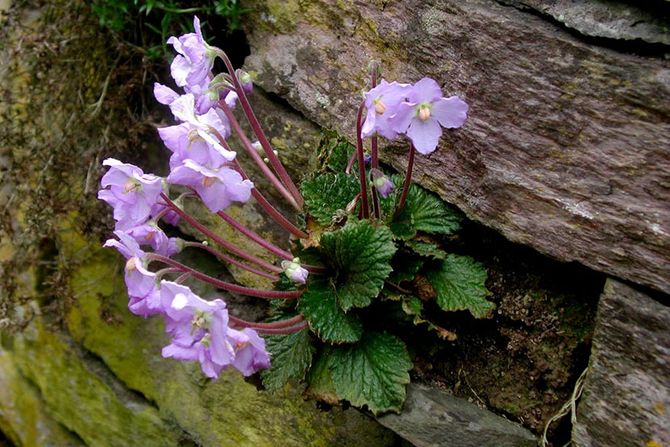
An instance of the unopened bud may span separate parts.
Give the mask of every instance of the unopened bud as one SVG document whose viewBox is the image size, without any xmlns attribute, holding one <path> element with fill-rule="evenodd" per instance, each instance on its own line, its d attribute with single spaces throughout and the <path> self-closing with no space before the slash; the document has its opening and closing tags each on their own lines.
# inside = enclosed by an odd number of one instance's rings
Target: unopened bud
<svg viewBox="0 0 670 447">
<path fill-rule="evenodd" d="M 300 284 L 305 284 L 309 273 L 307 270 L 301 267 L 299 258 L 295 258 L 291 261 L 286 260 L 282 261 L 281 265 L 287 277 L 293 281 Z"/>
</svg>

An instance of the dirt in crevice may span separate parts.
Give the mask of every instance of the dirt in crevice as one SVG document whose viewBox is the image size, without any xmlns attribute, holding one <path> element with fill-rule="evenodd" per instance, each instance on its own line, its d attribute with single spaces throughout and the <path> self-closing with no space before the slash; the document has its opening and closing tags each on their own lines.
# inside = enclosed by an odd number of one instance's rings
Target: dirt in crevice
<svg viewBox="0 0 670 447">
<path fill-rule="evenodd" d="M 496 303 L 496 309 L 491 319 L 479 321 L 466 312 L 444 313 L 431 302 L 426 315 L 436 324 L 456 334 L 456 341 L 439 340 L 434 333 L 418 330 L 408 337 L 415 363 L 412 379 L 436 386 L 523 424 L 540 434 L 547 421 L 570 397 L 577 378 L 587 366 L 597 302 L 606 277 L 582 266 L 554 261 L 526 247 L 511 243 L 495 232 L 471 221 L 456 239 L 445 242 L 448 251 L 471 256 L 484 263 L 488 271 L 487 288 L 491 293 L 488 299 Z M 550 430 L 550 436 L 558 446 L 569 433 L 569 428 L 560 425 Z"/>
</svg>

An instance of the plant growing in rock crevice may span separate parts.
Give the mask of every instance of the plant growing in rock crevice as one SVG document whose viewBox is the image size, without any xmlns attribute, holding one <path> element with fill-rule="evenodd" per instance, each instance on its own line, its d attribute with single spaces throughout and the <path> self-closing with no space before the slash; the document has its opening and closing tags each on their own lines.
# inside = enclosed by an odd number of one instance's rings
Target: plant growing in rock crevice
<svg viewBox="0 0 670 447">
<path fill-rule="evenodd" d="M 224 52 L 205 43 L 196 17 L 195 32 L 167 40 L 179 54 L 171 64 L 171 74 L 184 95 L 157 83 L 154 92 L 158 101 L 169 106 L 179 124 L 158 130 L 171 155 L 169 175 L 165 178 L 143 173 L 138 167 L 108 158 L 99 198 L 113 206 L 117 237 L 104 244 L 118 249 L 127 259 L 125 274 L 131 312 L 143 316 L 162 315 L 172 342 L 163 349 L 163 356 L 199 362 L 206 376 L 213 378 L 232 366 L 247 376 L 263 368 L 262 379 L 267 389 L 278 389 L 290 379 L 305 380 L 311 393 L 331 401 L 345 399 L 357 406 L 366 406 L 375 413 L 401 409 L 412 363 L 391 316 L 397 306 L 415 322 L 443 332 L 423 317 L 423 300 L 432 299 L 444 310 L 467 310 L 477 317 L 487 316 L 493 305 L 486 299 L 486 271 L 474 259 L 444 252 L 428 235 L 449 235 L 460 229 L 460 215 L 430 193 L 410 182 L 415 150 L 427 155 L 436 149 L 443 127 L 458 128 L 465 122 L 468 106 L 456 95 L 445 99 L 437 82 L 426 77 L 413 85 L 377 81 L 377 67 L 372 65 L 372 85 L 358 111 L 356 147 L 346 166 L 328 170 L 302 183 L 301 191 L 291 180 L 255 116 L 246 96 L 253 89 L 249 74 L 235 70 Z M 183 249 L 204 250 L 221 260 L 274 282 L 274 290 L 250 288 L 213 277 L 179 261 L 173 256 Z M 184 284 L 197 279 L 226 292 L 272 300 L 273 315 L 269 322 L 251 322 L 230 315 L 223 299 L 203 300 Z M 291 249 L 276 246 L 234 219 L 225 210 L 235 202 L 247 202 L 252 196 L 273 221 L 294 237 Z M 199 202 L 251 241 L 276 256 L 280 264 L 268 262 L 225 240 L 184 210 L 184 201 Z M 227 140 L 234 134 L 264 177 L 286 202 L 307 218 L 304 229 L 284 216 L 267 200 L 240 165 Z M 403 176 L 386 176 L 379 165 L 378 134 L 392 140 L 404 134 L 411 140 L 407 174 Z M 203 234 L 212 244 L 167 237 L 160 225 L 175 224 L 181 220 Z M 252 142 L 242 129 L 233 111 L 239 104 L 258 141 Z M 228 72 L 214 75 L 212 69 L 216 58 L 221 58 Z M 364 152 L 364 137 L 371 140 L 369 157 Z M 418 288 L 416 278 L 425 280 Z M 346 161 L 347 153 L 337 155 Z"/>
</svg>

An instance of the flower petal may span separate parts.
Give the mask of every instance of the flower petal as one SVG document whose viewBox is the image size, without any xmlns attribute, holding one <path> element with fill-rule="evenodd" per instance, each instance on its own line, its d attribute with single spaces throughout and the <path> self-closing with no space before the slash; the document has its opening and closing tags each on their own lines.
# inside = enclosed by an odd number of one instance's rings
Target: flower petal
<svg viewBox="0 0 670 447">
<path fill-rule="evenodd" d="M 437 119 L 442 126 L 446 128 L 456 128 L 461 127 L 467 118 L 468 104 L 466 103 L 457 96 L 452 96 L 448 98 L 442 98 L 438 101 L 434 103 L 431 109 L 431 114 L 433 118 Z"/>
<path fill-rule="evenodd" d="M 428 119 L 427 121 L 423 121 L 417 118 L 412 121 L 407 131 L 407 135 L 412 141 L 417 151 L 425 155 L 433 152 L 436 148 L 440 138 L 442 131 L 438 121 L 434 119 Z"/>
</svg>

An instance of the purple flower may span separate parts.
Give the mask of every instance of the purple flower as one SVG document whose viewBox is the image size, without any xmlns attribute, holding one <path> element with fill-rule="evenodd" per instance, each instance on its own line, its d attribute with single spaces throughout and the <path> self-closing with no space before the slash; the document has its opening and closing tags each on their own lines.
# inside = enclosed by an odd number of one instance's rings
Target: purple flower
<svg viewBox="0 0 670 447">
<path fill-rule="evenodd" d="M 371 169 L 372 184 L 373 186 L 383 198 L 387 198 L 391 192 L 395 191 L 395 186 L 391 180 L 386 176 L 385 176 L 383 172 L 378 169 Z"/>
<path fill-rule="evenodd" d="M 115 231 L 114 233 L 119 239 L 110 239 L 105 242 L 104 247 L 115 247 L 127 260 L 125 267 L 125 281 L 129 298 L 129 302 L 128 307 L 132 313 L 145 317 L 156 314 L 161 312 L 160 299 L 155 274 L 149 271 L 146 267 L 145 252 L 140 247 L 133 237 L 127 233 L 122 231 Z"/>
<path fill-rule="evenodd" d="M 168 177 L 168 182 L 192 187 L 198 194 L 205 205 L 213 212 L 218 212 L 228 207 L 233 201 L 240 202 L 247 202 L 251 195 L 252 182 L 244 179 L 238 172 L 225 166 L 215 169 L 200 165 L 194 160 L 186 159 L 181 166 L 176 167 Z"/>
<path fill-rule="evenodd" d="M 144 174 L 140 168 L 130 164 L 125 164 L 115 159 L 109 158 L 103 161 L 103 165 L 111 167 L 101 180 L 101 184 L 105 189 L 99 191 L 98 198 L 106 202 L 113 207 L 117 230 L 126 230 L 146 222 L 163 189 L 161 178 L 151 174 Z"/>
<path fill-rule="evenodd" d="M 423 78 L 415 84 L 407 94 L 407 101 L 400 104 L 391 120 L 391 124 L 394 131 L 400 133 L 406 133 L 418 151 L 423 154 L 429 154 L 435 150 L 442 132 L 441 126 L 448 128 L 456 128 L 461 127 L 467 117 L 468 105 L 457 96 L 446 98 L 442 97 L 442 91 L 435 80 L 428 78 Z"/>
<path fill-rule="evenodd" d="M 393 129 L 389 121 L 391 117 L 395 114 L 400 104 L 404 100 L 411 89 L 410 84 L 400 84 L 396 82 L 389 83 L 382 79 L 379 85 L 369 91 L 365 95 L 365 105 L 367 109 L 367 115 L 361 130 L 362 136 L 366 137 L 370 136 L 376 132 L 388 139 L 393 139 L 397 136 L 397 132 Z"/>
<path fill-rule="evenodd" d="M 173 45 L 174 49 L 179 53 L 172 62 L 171 67 L 171 73 L 178 86 L 194 85 L 199 84 L 208 77 L 212 69 L 216 55 L 215 50 L 206 43 L 202 35 L 199 18 L 194 17 L 194 27 L 195 33 L 189 33 L 179 37 L 170 37 L 166 43 Z"/>
<path fill-rule="evenodd" d="M 305 284 L 309 273 L 307 270 L 301 267 L 299 258 L 295 258 L 291 261 L 284 260 L 280 263 L 287 277 L 293 281 L 300 284 Z"/>
<path fill-rule="evenodd" d="M 154 83 L 154 87 L 153 92 L 156 99 L 160 104 L 169 105 L 180 96 L 177 92 L 166 86 L 158 83 Z"/>
<path fill-rule="evenodd" d="M 173 170 L 183 164 L 184 160 L 190 159 L 201 165 L 213 168 L 217 168 L 235 159 L 236 153 L 232 151 L 228 151 L 207 133 L 194 127 L 188 123 L 183 123 L 178 125 L 159 128 L 158 132 L 166 147 L 171 150 L 173 154 L 170 159 L 170 168 Z"/>
<path fill-rule="evenodd" d="M 207 377 L 217 378 L 222 369 L 232 364 L 235 357 L 235 351 L 228 334 L 228 314 L 225 303 L 221 300 L 207 301 L 202 299 L 196 295 L 187 287 L 173 282 L 163 281 L 160 290 L 161 303 L 166 319 L 166 329 L 172 336 L 172 342 L 162 350 L 163 357 L 170 357 L 180 360 L 199 361 L 203 372 Z"/>
<path fill-rule="evenodd" d="M 252 92 L 253 88 L 253 79 L 251 75 L 247 72 L 237 68 L 236 73 L 239 80 L 242 85 L 244 92 L 248 94 Z"/>
<path fill-rule="evenodd" d="M 148 223 L 131 228 L 125 233 L 132 237 L 139 245 L 150 245 L 158 255 L 171 256 L 179 252 L 180 250 L 177 243 L 177 238 L 168 238 L 161 228 L 160 228 L 154 223 Z"/>
<path fill-rule="evenodd" d="M 271 367 L 270 357 L 265 346 L 265 341 L 252 329 L 246 328 L 241 331 L 230 329 L 228 331 L 229 340 L 231 340 L 235 352 L 235 356 L 232 365 L 245 376 L 249 376 L 262 369 Z"/>
</svg>

